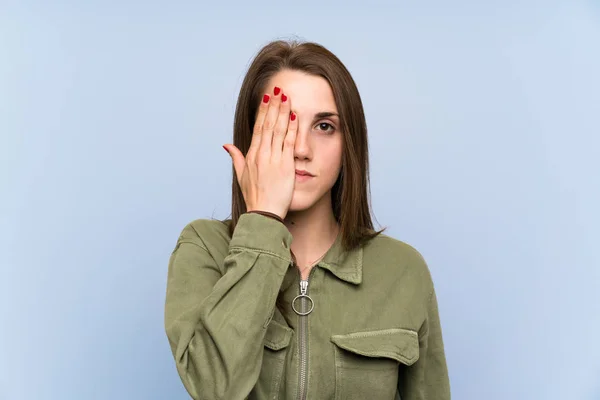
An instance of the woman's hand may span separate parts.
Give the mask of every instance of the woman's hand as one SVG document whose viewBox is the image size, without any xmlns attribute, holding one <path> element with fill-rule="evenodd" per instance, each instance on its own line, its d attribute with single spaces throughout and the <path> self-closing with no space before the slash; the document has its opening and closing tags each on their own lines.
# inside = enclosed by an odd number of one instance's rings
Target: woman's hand
<svg viewBox="0 0 600 400">
<path fill-rule="evenodd" d="M 298 122 L 295 114 L 291 113 L 290 99 L 276 86 L 273 97 L 265 94 L 261 102 L 254 127 L 251 144 L 245 159 L 241 152 L 236 146 L 229 144 L 223 146 L 228 152 L 232 158 L 237 179 L 245 200 L 247 211 L 257 210 L 271 212 L 284 219 L 291 203 L 295 182 L 295 173 L 294 150 Z"/>
</svg>

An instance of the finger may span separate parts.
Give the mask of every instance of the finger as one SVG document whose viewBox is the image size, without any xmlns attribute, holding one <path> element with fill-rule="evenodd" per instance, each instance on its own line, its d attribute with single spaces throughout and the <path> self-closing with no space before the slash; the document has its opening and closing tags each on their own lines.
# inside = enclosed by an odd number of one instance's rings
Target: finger
<svg viewBox="0 0 600 400">
<path fill-rule="evenodd" d="M 274 94 L 270 100 L 261 135 L 261 140 L 258 152 L 267 159 L 270 159 L 272 142 L 273 131 L 278 117 L 281 100 L 281 91 L 278 87 L 274 87 Z"/>
<path fill-rule="evenodd" d="M 282 156 L 287 159 L 293 162 L 294 156 L 294 152 L 295 144 L 298 128 L 298 119 L 296 114 L 292 111 L 289 116 L 289 121 L 288 126 L 287 133 L 284 139 L 283 149 Z"/>
<path fill-rule="evenodd" d="M 250 146 L 247 155 L 250 155 L 252 159 L 257 151 L 260 145 L 264 121 L 266 116 L 269 105 L 270 100 L 270 96 L 268 94 L 264 94 L 261 100 L 257 113 L 255 123 L 253 129 L 253 134 Z"/>
<path fill-rule="evenodd" d="M 291 101 L 286 95 L 282 93 L 281 98 L 281 103 L 277 120 L 274 130 L 273 135 L 272 143 L 271 160 L 277 160 L 281 159 L 283 147 L 284 138 L 285 138 L 290 120 L 290 115 Z"/>
<path fill-rule="evenodd" d="M 232 159 L 233 165 L 238 182 L 241 187 L 241 181 L 243 174 L 245 166 L 245 160 L 243 155 L 241 151 L 234 145 L 229 144 L 223 146 L 227 151 Z"/>
</svg>

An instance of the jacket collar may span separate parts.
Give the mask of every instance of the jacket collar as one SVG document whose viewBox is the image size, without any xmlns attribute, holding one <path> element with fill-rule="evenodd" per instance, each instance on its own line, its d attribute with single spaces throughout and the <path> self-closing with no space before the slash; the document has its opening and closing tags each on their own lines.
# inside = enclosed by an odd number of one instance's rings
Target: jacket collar
<svg viewBox="0 0 600 400">
<path fill-rule="evenodd" d="M 342 235 L 338 234 L 334 243 L 322 259 L 317 265 L 329 271 L 338 278 L 347 282 L 358 285 L 362 282 L 363 250 L 362 246 L 359 247 L 350 251 L 345 251 L 342 244 Z"/>
</svg>

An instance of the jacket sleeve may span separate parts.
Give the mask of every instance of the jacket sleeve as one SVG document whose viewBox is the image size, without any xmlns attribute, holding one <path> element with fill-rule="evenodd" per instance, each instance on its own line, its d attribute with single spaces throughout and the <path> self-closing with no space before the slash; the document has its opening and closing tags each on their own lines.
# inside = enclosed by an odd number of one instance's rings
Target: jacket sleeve
<svg viewBox="0 0 600 400">
<path fill-rule="evenodd" d="M 277 296 L 285 274 L 291 262 L 290 257 L 291 234 L 284 225 L 273 219 L 257 214 L 243 214 L 236 225 L 224 263 L 224 274 L 209 252 L 202 238 L 192 224 L 185 227 L 178 240 L 169 262 L 165 311 L 165 328 L 179 375 L 186 389 L 193 399 L 228 400 L 244 399 L 248 396 L 258 379 L 262 361 L 263 343 L 267 325 L 273 313 Z"/>
<path fill-rule="evenodd" d="M 436 295 L 433 288 L 428 301 L 426 318 L 419 331 L 419 359 L 412 366 L 401 369 L 399 376 L 398 390 L 402 400 L 451 400 L 449 379 L 444 349 Z"/>
</svg>

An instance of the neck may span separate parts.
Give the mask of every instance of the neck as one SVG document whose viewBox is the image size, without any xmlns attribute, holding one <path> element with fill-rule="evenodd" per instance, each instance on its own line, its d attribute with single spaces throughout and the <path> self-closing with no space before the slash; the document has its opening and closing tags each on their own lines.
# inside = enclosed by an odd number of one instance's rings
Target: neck
<svg viewBox="0 0 600 400">
<path fill-rule="evenodd" d="M 339 231 L 339 225 L 335 219 L 333 212 L 330 193 L 328 193 L 311 208 L 300 211 L 289 212 L 285 219 L 285 223 L 293 238 L 291 247 L 299 265 L 304 266 L 313 262 L 321 257 L 334 243 Z"/>
</svg>

